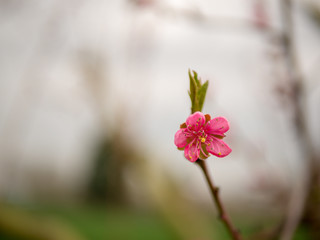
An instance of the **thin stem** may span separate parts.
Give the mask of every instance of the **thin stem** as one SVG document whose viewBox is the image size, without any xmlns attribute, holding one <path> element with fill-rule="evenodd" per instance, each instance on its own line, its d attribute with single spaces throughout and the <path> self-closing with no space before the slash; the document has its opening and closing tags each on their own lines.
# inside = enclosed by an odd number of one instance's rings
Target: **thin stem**
<svg viewBox="0 0 320 240">
<path fill-rule="evenodd" d="M 220 198 L 219 191 L 219 187 L 215 186 L 212 180 L 209 175 L 207 166 L 205 161 L 199 159 L 195 162 L 200 166 L 204 174 L 208 184 L 211 191 L 212 196 L 214 200 L 214 202 L 218 210 L 219 216 L 221 220 L 234 240 L 240 240 L 242 239 L 240 234 L 238 230 L 234 227 L 229 216 L 225 210 L 224 206 Z"/>
</svg>

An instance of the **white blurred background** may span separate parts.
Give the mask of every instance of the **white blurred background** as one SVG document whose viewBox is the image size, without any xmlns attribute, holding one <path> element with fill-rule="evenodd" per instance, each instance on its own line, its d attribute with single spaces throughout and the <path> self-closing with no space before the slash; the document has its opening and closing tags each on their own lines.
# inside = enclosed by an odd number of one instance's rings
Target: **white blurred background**
<svg viewBox="0 0 320 240">
<path fill-rule="evenodd" d="M 203 112 L 216 116 L 225 116 L 230 122 L 231 127 L 226 140 L 233 150 L 232 154 L 224 159 L 208 158 L 215 182 L 221 187 L 223 197 L 230 206 L 235 205 L 240 212 L 252 211 L 256 214 L 277 214 L 287 202 L 289 194 L 302 175 L 303 164 L 299 144 L 293 131 L 291 111 L 281 96 L 287 83 L 285 62 L 281 45 L 277 39 L 277 33 L 282 31 L 279 1 L 274 0 L 182 1 L 130 0 L 56 1 L 38 1 L 0 0 L 0 194 L 3 199 L 10 201 L 32 201 L 42 199 L 70 200 L 83 201 L 94 164 L 93 157 L 100 139 L 109 139 L 119 151 L 127 151 L 126 145 L 145 160 L 136 162 L 129 157 L 121 172 L 128 198 L 136 205 L 150 204 L 156 197 L 144 197 L 163 191 L 160 186 L 169 178 L 177 184 L 187 199 L 211 208 L 211 201 L 207 187 L 198 169 L 186 160 L 173 144 L 173 136 L 190 113 L 188 69 L 195 70 L 203 80 L 209 80 L 209 86 Z M 294 15 L 297 50 L 307 92 L 308 124 L 315 146 L 319 146 L 319 111 L 320 37 L 319 5 L 317 1 L 296 1 Z"/>
</svg>

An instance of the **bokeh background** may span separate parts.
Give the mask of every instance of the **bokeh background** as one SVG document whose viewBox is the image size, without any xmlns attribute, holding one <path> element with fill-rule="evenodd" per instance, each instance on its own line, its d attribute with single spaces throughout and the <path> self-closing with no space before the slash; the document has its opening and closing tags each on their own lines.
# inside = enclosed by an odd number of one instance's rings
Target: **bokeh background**
<svg viewBox="0 0 320 240">
<path fill-rule="evenodd" d="M 320 90 L 318 81 L 320 74 L 320 3 L 316 0 L 295 1 L 291 11 L 293 19 L 294 39 L 298 71 L 287 68 L 286 49 L 279 36 L 287 31 L 280 0 L 171 0 L 106 0 L 78 1 L 1 0 L 0 8 L 0 239 L 7 240 L 74 240 L 181 239 L 185 240 L 230 239 L 219 220 L 206 183 L 199 168 L 185 159 L 182 152 L 177 150 L 173 143 L 174 134 L 190 113 L 188 69 L 197 71 L 202 80 L 209 80 L 209 86 L 203 111 L 214 116 L 224 116 L 231 122 L 226 141 L 234 151 L 223 160 L 212 157 L 207 160 L 215 182 L 221 189 L 221 196 L 234 222 L 247 237 L 277 227 L 294 203 L 292 199 L 303 199 L 308 168 L 305 159 L 307 149 L 314 151 L 317 157 L 320 140 Z M 303 87 L 302 106 L 306 127 L 299 133 L 294 121 L 296 114 L 290 72 L 300 72 Z M 298 227 L 294 239 L 311 239 L 305 227 Z M 301 135 L 307 133 L 309 141 L 301 149 Z"/>
</svg>

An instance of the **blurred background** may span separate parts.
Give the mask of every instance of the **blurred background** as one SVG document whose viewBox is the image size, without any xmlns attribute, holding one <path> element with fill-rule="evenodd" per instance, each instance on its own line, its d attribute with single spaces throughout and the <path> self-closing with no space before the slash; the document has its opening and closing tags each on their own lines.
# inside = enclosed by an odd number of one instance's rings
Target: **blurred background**
<svg viewBox="0 0 320 240">
<path fill-rule="evenodd" d="M 188 69 L 197 71 L 202 80 L 210 80 L 203 111 L 213 117 L 224 116 L 230 121 L 230 129 L 225 140 L 234 151 L 224 159 L 212 157 L 207 160 L 215 182 L 221 189 L 221 196 L 235 224 L 248 239 L 278 239 L 271 234 L 284 225 L 291 229 L 291 236 L 283 239 L 315 239 L 319 218 L 308 219 L 298 226 L 309 198 L 312 181 L 310 172 L 319 162 L 320 126 L 320 90 L 318 81 L 320 74 L 320 3 L 316 0 L 284 1 L 276 0 L 171 0 L 111 0 L 75 1 L 1 0 L 0 8 L 0 240 L 123 240 L 146 239 L 187 240 L 230 239 L 219 220 L 206 183 L 199 168 L 185 159 L 182 152 L 177 150 L 173 142 L 174 134 L 190 113 Z M 317 200 L 310 211 L 320 213 Z"/>
</svg>

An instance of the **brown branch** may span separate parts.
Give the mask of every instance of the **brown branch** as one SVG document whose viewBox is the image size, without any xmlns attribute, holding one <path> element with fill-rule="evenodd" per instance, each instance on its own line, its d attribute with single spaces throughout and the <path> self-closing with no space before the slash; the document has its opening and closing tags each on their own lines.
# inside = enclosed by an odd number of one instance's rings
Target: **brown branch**
<svg viewBox="0 0 320 240">
<path fill-rule="evenodd" d="M 212 196 L 214 200 L 214 202 L 218 210 L 219 216 L 221 220 L 234 240 L 240 240 L 242 239 L 240 233 L 233 225 L 229 216 L 226 211 L 220 198 L 219 191 L 219 187 L 215 186 L 212 180 L 209 175 L 207 166 L 205 161 L 199 159 L 195 162 L 199 165 L 202 170 L 204 174 L 208 184 L 211 191 Z"/>
</svg>

